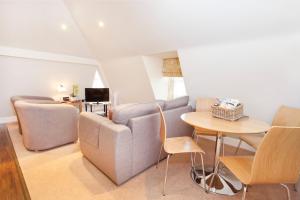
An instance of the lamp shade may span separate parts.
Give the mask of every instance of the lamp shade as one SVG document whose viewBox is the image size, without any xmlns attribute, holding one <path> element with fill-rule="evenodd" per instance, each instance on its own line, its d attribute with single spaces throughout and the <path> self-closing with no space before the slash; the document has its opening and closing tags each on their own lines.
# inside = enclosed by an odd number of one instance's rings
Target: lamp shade
<svg viewBox="0 0 300 200">
<path fill-rule="evenodd" d="M 182 77 L 182 73 L 180 64 L 178 56 L 177 58 L 168 58 L 163 60 L 163 68 L 162 72 L 164 77 Z"/>
</svg>

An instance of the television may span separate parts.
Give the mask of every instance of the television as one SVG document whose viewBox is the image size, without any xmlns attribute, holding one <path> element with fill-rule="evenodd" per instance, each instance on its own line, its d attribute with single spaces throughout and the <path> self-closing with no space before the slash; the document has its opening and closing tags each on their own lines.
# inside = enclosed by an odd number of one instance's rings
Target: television
<svg viewBox="0 0 300 200">
<path fill-rule="evenodd" d="M 109 88 L 85 88 L 85 101 L 88 102 L 105 102 L 109 101 Z"/>
</svg>

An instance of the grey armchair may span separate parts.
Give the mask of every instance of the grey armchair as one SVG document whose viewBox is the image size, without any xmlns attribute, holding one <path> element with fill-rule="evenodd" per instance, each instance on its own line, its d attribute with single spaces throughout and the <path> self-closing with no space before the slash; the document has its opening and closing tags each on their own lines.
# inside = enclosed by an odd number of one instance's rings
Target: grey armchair
<svg viewBox="0 0 300 200">
<path fill-rule="evenodd" d="M 77 141 L 78 135 L 78 113 L 75 107 L 70 105 L 60 104 L 42 104 L 31 102 L 21 101 L 17 101 L 14 103 L 21 127 L 23 134 L 22 133 L 23 141 L 24 145 L 27 149 L 36 151 L 48 149 Z"/>
<path fill-rule="evenodd" d="M 22 134 L 22 132 L 21 125 L 20 125 L 18 113 L 16 112 L 15 103 L 16 101 L 21 100 L 31 100 L 44 101 L 44 103 L 48 103 L 52 102 L 55 103 L 54 99 L 50 97 L 36 96 L 20 95 L 19 96 L 15 96 L 11 97 L 11 100 L 10 98 L 13 107 L 16 114 L 17 120 L 18 121 L 19 133 Z"/>
</svg>

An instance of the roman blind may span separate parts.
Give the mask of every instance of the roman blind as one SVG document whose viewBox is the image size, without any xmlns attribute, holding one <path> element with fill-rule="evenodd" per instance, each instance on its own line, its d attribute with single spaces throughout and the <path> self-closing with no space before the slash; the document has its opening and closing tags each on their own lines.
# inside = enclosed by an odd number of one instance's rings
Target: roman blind
<svg viewBox="0 0 300 200">
<path fill-rule="evenodd" d="M 164 77 L 182 77 L 182 73 L 180 65 L 179 59 L 178 57 L 176 58 L 168 58 L 163 60 L 163 68 L 162 72 Z"/>
</svg>

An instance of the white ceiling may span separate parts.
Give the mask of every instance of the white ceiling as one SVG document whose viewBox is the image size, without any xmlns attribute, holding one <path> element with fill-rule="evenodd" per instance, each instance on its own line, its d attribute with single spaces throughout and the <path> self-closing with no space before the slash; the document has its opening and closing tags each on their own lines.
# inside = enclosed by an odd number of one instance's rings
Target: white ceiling
<svg viewBox="0 0 300 200">
<path fill-rule="evenodd" d="M 129 0 L 64 0 L 72 15 L 87 39 L 90 47 L 99 59 L 106 59 L 114 57 L 138 55 L 144 55 L 174 50 L 185 47 L 202 45 L 261 37 L 271 35 L 292 33 L 300 31 L 300 1 L 296 0 L 247 0 L 247 1 L 235 0 Z M 104 22 L 104 28 L 99 28 L 98 23 L 100 20 Z"/>
<path fill-rule="evenodd" d="M 6 46 L 58 53 L 84 57 L 90 57 L 94 55 L 101 60 L 117 57 L 156 54 L 156 53 L 172 51 L 185 47 L 211 44 L 236 40 L 242 40 L 273 35 L 300 32 L 300 1 L 296 0 L 201 0 L 0 0 L 0 46 Z M 63 22 L 68 28 L 65 32 L 60 27 Z M 103 29 L 98 26 L 99 20 L 104 22 Z"/>
<path fill-rule="evenodd" d="M 62 0 L 0 0 L 0 46 L 5 46 L 42 51 L 85 57 L 91 57 L 91 53 L 88 48 L 87 44 L 65 5 Z M 63 31 L 60 26 L 64 23 L 67 27 L 67 30 Z"/>
</svg>

